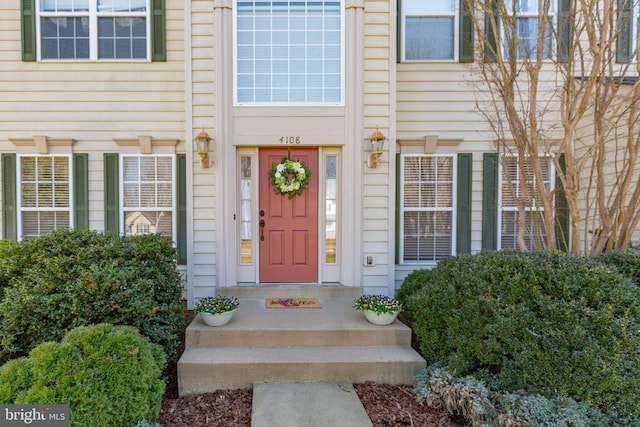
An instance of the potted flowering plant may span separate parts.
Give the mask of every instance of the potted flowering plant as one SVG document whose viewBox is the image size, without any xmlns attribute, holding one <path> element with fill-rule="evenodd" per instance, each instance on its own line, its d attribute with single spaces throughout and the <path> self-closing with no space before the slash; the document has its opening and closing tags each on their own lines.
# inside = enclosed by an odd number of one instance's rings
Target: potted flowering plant
<svg viewBox="0 0 640 427">
<path fill-rule="evenodd" d="M 213 326 L 221 326 L 226 324 L 230 321 L 233 314 L 240 304 L 236 297 L 218 296 L 201 298 L 194 308 L 195 312 L 199 313 L 204 322 L 208 325 Z"/>
<path fill-rule="evenodd" d="M 354 304 L 354 308 L 363 312 L 367 320 L 373 324 L 382 325 L 386 325 L 391 324 L 402 310 L 402 304 L 397 300 L 384 295 L 377 295 L 365 294 L 358 298 Z"/>
</svg>

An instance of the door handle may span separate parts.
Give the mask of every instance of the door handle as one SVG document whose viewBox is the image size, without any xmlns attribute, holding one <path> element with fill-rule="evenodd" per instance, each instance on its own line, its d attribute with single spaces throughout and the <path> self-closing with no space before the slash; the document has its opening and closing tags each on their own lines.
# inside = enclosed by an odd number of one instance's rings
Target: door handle
<svg viewBox="0 0 640 427">
<path fill-rule="evenodd" d="M 264 241 L 264 233 L 265 221 L 266 220 L 262 219 L 259 221 L 260 233 L 260 240 L 263 241 Z"/>
</svg>

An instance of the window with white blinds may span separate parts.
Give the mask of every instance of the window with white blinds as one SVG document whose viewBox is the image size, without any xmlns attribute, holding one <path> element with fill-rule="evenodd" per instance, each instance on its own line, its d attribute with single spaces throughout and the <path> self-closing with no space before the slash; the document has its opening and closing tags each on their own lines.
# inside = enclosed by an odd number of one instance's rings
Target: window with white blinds
<svg viewBox="0 0 640 427">
<path fill-rule="evenodd" d="M 453 155 L 401 155 L 401 172 L 400 195 L 401 200 L 400 233 L 401 238 L 400 251 L 400 260 L 404 263 L 412 263 L 436 261 L 454 254 L 455 248 L 455 209 L 454 205 L 456 186 L 456 167 Z"/>
<path fill-rule="evenodd" d="M 499 189 L 500 211 L 498 229 L 500 233 L 499 240 L 499 249 L 504 248 L 519 249 L 517 239 L 519 227 L 519 216 L 517 203 L 520 199 L 524 204 L 524 225 L 525 229 L 524 238 L 528 250 L 544 247 L 547 241 L 547 233 L 545 229 L 543 217 L 543 208 L 540 198 L 537 193 L 537 189 L 540 184 L 535 181 L 531 164 L 526 164 L 521 174 L 522 167 L 517 156 L 503 156 L 500 165 L 501 184 Z M 553 189 L 555 173 L 551 158 L 541 158 L 542 185 L 548 190 Z"/>
<path fill-rule="evenodd" d="M 176 204 L 174 187 L 175 177 L 175 156 L 135 155 L 122 155 L 121 160 L 121 203 L 124 219 L 124 228 L 122 232 L 126 235 L 136 235 L 150 233 L 156 233 L 172 238 L 175 242 L 175 218 Z"/>
<path fill-rule="evenodd" d="M 19 183 L 18 189 L 19 193 L 19 227 L 18 234 L 23 239 L 31 239 L 50 232 L 57 230 L 70 228 L 72 219 L 70 170 L 71 172 L 71 156 L 19 156 L 19 167 L 18 171 Z"/>
</svg>

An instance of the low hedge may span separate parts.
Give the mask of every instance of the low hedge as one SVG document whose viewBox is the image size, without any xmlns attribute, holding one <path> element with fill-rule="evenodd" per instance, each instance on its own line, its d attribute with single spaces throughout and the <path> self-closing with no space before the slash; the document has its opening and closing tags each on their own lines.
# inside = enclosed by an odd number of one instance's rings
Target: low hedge
<svg viewBox="0 0 640 427">
<path fill-rule="evenodd" d="M 134 426 L 142 420 L 156 421 L 159 415 L 165 383 L 159 378 L 165 364 L 165 358 L 161 347 L 151 343 L 131 327 L 102 324 L 76 328 L 66 334 L 61 343 L 53 342 L 42 343 L 31 351 L 29 357 L 11 360 L 0 368 L 0 404 L 68 404 L 71 412 L 71 427 L 91 427 L 98 426 L 111 427 Z"/>
<path fill-rule="evenodd" d="M 168 239 L 159 235 L 147 235 L 124 237 L 90 231 L 58 231 L 29 241 L 24 241 L 14 247 L 9 265 L 10 283 L 5 289 L 5 298 L 0 304 L 0 339 L 3 359 L 24 355 L 41 342 L 61 339 L 64 333 L 77 326 L 102 323 L 134 326 L 153 342 L 161 345 L 170 361 L 175 359 L 184 317 L 181 304 L 181 281 L 177 268 L 177 253 Z"/>
<path fill-rule="evenodd" d="M 410 307 L 413 300 L 411 297 L 420 291 L 427 283 L 431 277 L 431 270 L 425 269 L 423 270 L 416 270 L 410 273 L 404 280 L 400 288 L 396 293 L 396 299 L 402 304 L 404 309 L 409 313 L 415 310 L 418 307 Z"/>
<path fill-rule="evenodd" d="M 550 397 L 559 395 L 590 403 L 613 416 L 640 415 L 637 397 L 640 393 L 640 292 L 637 286 L 615 268 L 591 258 L 549 251 L 526 253 L 511 251 L 487 251 L 474 255 L 463 255 L 441 261 L 431 272 L 431 277 L 408 305 L 422 352 L 430 362 L 439 362 L 461 375 L 471 375 L 486 382 L 493 389 L 513 392 L 518 391 Z"/>
<path fill-rule="evenodd" d="M 616 267 L 625 275 L 631 278 L 640 287 L 640 248 L 634 247 L 626 250 L 616 250 L 602 253 L 598 258 L 600 261 Z"/>
</svg>

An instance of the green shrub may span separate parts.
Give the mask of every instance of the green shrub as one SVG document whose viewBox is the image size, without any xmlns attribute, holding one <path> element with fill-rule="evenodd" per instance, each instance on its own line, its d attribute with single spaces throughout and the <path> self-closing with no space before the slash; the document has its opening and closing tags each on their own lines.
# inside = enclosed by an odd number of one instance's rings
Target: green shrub
<svg viewBox="0 0 640 427">
<path fill-rule="evenodd" d="M 640 293 L 635 285 L 616 270 L 593 259 L 554 252 L 521 253 L 513 251 L 487 251 L 474 256 L 465 255 L 441 261 L 432 271 L 432 277 L 409 305 L 422 352 L 430 362 L 439 362 L 462 375 L 471 375 L 484 381 L 493 389 L 515 392 L 519 390 L 548 397 L 559 395 L 590 403 L 609 413 L 640 415 L 637 397 L 640 393 Z"/>
<path fill-rule="evenodd" d="M 400 288 L 396 294 L 396 299 L 407 309 L 412 300 L 411 297 L 422 289 L 430 279 L 431 275 L 431 270 L 425 270 L 416 270 L 410 273 L 404 280 Z"/>
<path fill-rule="evenodd" d="M 60 340 L 65 332 L 77 326 L 101 323 L 108 323 L 134 326 L 153 342 L 162 345 L 169 360 L 174 359 L 184 318 L 181 307 L 180 276 L 176 269 L 177 255 L 169 240 L 159 235 L 147 235 L 124 237 L 88 231 L 59 231 L 20 244 L 15 248 L 11 265 L 15 267 L 12 274 L 11 286 L 6 288 L 5 299 L 0 304 L 0 334 L 4 358 L 23 355 L 42 341 Z"/>
<path fill-rule="evenodd" d="M 16 252 L 17 244 L 7 240 L 0 240 L 0 295 L 3 295 L 3 289 L 10 285 L 11 281 L 16 269 L 15 265 L 15 259 L 13 255 Z"/>
<path fill-rule="evenodd" d="M 616 425 L 614 421 L 606 417 L 598 410 L 585 403 L 579 403 L 569 398 L 548 399 L 539 395 L 528 395 L 497 392 L 489 389 L 482 383 L 471 377 L 460 377 L 437 365 L 431 365 L 418 375 L 415 391 L 418 400 L 429 407 L 463 419 L 472 426 L 530 426 L 581 427 Z"/>
<path fill-rule="evenodd" d="M 615 266 L 625 275 L 633 279 L 636 285 L 640 286 L 640 248 L 635 247 L 625 250 L 616 250 L 602 253 L 598 258 L 601 261 Z"/>
<path fill-rule="evenodd" d="M 166 361 L 160 346 L 151 343 L 132 327 L 101 324 L 85 327 L 78 327 L 67 333 L 61 343 L 49 342 L 41 344 L 32 350 L 29 357 L 10 361 L 0 368 L 0 404 L 69 404 L 71 414 L 71 425 L 75 427 L 91 427 L 98 426 L 111 427 L 134 426 L 142 419 L 156 421 L 159 414 L 164 387 L 163 381 L 159 377 Z"/>
</svg>

